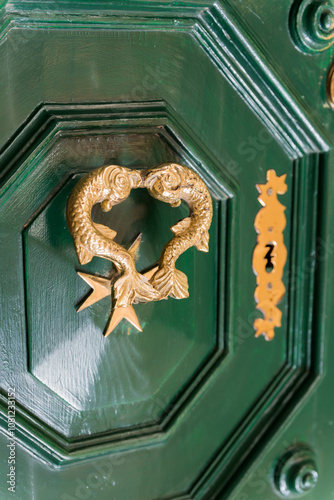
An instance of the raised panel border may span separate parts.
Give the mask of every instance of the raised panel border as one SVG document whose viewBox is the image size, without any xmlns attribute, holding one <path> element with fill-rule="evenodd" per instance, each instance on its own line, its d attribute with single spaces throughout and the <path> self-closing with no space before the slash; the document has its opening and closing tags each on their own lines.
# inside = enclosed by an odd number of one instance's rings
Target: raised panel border
<svg viewBox="0 0 334 500">
<path fill-rule="evenodd" d="M 161 19 L 160 29 L 174 29 L 172 21 L 180 16 L 189 18 L 181 22 L 178 29 L 189 30 L 211 59 L 277 140 L 281 147 L 294 162 L 295 180 L 294 192 L 295 198 L 294 215 L 308 203 L 305 215 L 312 225 L 311 240 L 307 241 L 295 223 L 292 268 L 297 270 L 303 261 L 316 251 L 318 230 L 316 221 L 318 205 L 311 191 L 305 192 L 306 180 L 311 177 L 321 193 L 321 153 L 329 150 L 327 141 L 308 119 L 305 108 L 282 86 L 274 69 L 265 67 L 263 55 L 242 30 L 236 29 L 232 11 L 227 4 L 222 8 L 220 3 L 205 2 L 179 7 L 171 2 L 165 2 L 161 5 L 145 2 L 128 2 L 134 9 L 126 11 L 126 20 L 121 10 L 116 22 L 108 18 L 110 11 L 106 3 L 100 2 L 99 7 L 105 10 L 107 21 L 100 27 L 112 29 L 121 26 L 130 29 L 156 29 L 157 24 L 152 24 L 152 17 Z M 287 416 L 302 401 L 318 382 L 322 367 L 319 354 L 317 331 L 317 300 L 313 292 L 315 286 L 316 258 L 312 272 L 300 280 L 302 292 L 289 291 L 293 306 L 290 316 L 290 344 L 287 355 L 287 364 L 280 376 L 255 405 L 245 425 L 222 448 L 199 478 L 194 479 L 193 486 L 187 495 L 179 496 L 177 500 L 194 499 L 208 499 L 222 493 L 227 494 L 233 487 L 237 458 L 242 461 L 243 467 L 247 467 L 247 462 L 256 456 L 264 445 L 270 429 L 279 427 Z M 61 9 L 71 9 L 69 2 L 59 2 L 59 12 L 41 13 L 37 19 L 32 11 L 35 2 L 26 2 L 24 10 L 19 2 L 14 2 L 5 15 L 3 36 L 15 26 L 28 26 L 32 29 L 43 28 L 43 17 L 52 21 L 54 30 L 70 21 L 70 14 L 66 22 L 60 20 Z M 264 404 L 268 410 L 265 421 L 260 419 L 246 440 L 245 431 L 256 413 Z M 304 333 L 305 352 L 295 352 L 292 348 L 299 333 Z M 83 6 L 83 17 L 90 11 L 80 2 L 75 2 L 73 9 Z M 315 312 L 307 317 L 305 312 L 309 306 Z M 59 465 L 55 452 L 51 461 Z M 16 19 L 18 12 L 23 16 L 20 20 Z M 297 309 L 302 303 L 304 313 Z M 88 458 L 90 454 L 84 454 L 80 458 Z M 71 457 L 58 455 L 58 459 Z M 141 20 L 133 19 L 140 14 Z M 74 461 L 79 458 L 73 454 Z M 231 38 L 235 43 L 228 43 Z"/>
</svg>

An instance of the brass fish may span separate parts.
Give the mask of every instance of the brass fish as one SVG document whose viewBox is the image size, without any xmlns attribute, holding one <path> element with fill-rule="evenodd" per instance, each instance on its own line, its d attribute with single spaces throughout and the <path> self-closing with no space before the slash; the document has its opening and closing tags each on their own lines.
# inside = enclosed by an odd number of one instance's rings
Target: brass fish
<svg viewBox="0 0 334 500">
<path fill-rule="evenodd" d="M 211 196 L 207 187 L 200 177 L 193 171 L 187 167 L 176 164 L 164 164 L 147 171 L 143 180 L 151 196 L 174 207 L 180 206 L 182 199 L 189 205 L 190 211 L 189 216 L 170 228 L 175 235 L 165 246 L 160 257 L 159 268 L 152 277 L 150 281 L 153 287 L 160 292 L 162 298 L 166 299 L 170 296 L 179 299 L 189 297 L 187 276 L 175 267 L 176 261 L 181 254 L 194 245 L 199 251 L 208 252 L 209 231 L 213 213 Z"/>
<path fill-rule="evenodd" d="M 93 222 L 91 216 L 92 207 L 99 202 L 103 211 L 110 211 L 112 207 L 122 202 L 129 196 L 131 189 L 140 187 L 142 183 L 142 177 L 139 171 L 133 170 L 118 166 L 112 165 L 97 169 L 87 175 L 77 183 L 70 196 L 67 206 L 67 221 L 70 232 L 73 238 L 76 251 L 79 261 L 83 266 L 92 260 L 93 256 L 96 256 L 111 260 L 122 275 L 114 284 L 114 297 L 116 302 L 115 307 L 127 307 L 134 303 L 159 300 L 160 296 L 147 279 L 137 271 L 133 255 L 120 245 L 113 241 L 117 233 L 108 227 Z"/>
</svg>

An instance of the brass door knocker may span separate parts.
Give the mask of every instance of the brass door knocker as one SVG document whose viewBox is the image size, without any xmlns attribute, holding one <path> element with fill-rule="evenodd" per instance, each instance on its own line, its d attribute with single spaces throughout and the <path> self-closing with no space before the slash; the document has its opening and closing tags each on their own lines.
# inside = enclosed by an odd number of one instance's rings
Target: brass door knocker
<svg viewBox="0 0 334 500">
<path fill-rule="evenodd" d="M 135 170 L 113 165 L 105 166 L 93 171 L 80 180 L 71 193 L 67 206 L 67 223 L 72 236 L 79 261 L 82 265 L 87 264 L 95 256 L 111 260 L 115 266 L 116 272 L 108 279 L 84 273 L 78 273 L 93 289 L 91 294 L 78 310 L 82 310 L 102 298 L 113 294 L 113 307 L 104 335 L 108 336 L 124 317 L 141 331 L 139 322 L 132 305 L 141 302 L 158 301 L 170 297 L 181 299 L 189 297 L 187 276 L 175 267 L 177 258 L 189 248 L 194 246 L 201 251 L 208 252 L 209 230 L 212 218 L 212 202 L 210 194 L 205 184 L 197 174 L 189 168 L 181 165 L 170 163 L 143 171 Z M 136 188 L 147 188 L 150 195 L 159 200 L 168 203 L 173 207 L 179 206 L 182 200 L 186 201 L 190 210 L 189 216 L 170 228 L 175 236 L 164 246 L 157 266 L 143 275 L 136 270 L 135 255 L 140 243 L 140 235 L 128 250 L 115 242 L 116 232 L 106 226 L 93 222 L 91 217 L 92 207 L 99 202 L 103 211 L 108 211 L 128 198 L 131 190 Z"/>
</svg>

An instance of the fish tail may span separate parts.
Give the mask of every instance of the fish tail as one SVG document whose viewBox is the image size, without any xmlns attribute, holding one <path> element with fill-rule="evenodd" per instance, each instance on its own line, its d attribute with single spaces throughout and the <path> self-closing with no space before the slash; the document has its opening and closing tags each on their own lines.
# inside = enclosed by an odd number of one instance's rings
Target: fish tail
<svg viewBox="0 0 334 500">
<path fill-rule="evenodd" d="M 162 297 L 166 299 L 169 296 L 173 298 L 180 299 L 186 298 L 189 296 L 188 285 L 188 281 L 187 277 L 184 273 L 180 271 L 175 268 L 169 268 L 163 267 L 155 273 L 151 279 L 151 282 L 155 289 L 159 291 Z"/>
<path fill-rule="evenodd" d="M 143 303 L 161 299 L 160 294 L 151 284 L 146 277 L 136 271 L 131 273 L 126 271 L 114 284 L 114 297 L 116 301 L 116 307 L 126 307 L 132 304 L 141 302 Z"/>
</svg>

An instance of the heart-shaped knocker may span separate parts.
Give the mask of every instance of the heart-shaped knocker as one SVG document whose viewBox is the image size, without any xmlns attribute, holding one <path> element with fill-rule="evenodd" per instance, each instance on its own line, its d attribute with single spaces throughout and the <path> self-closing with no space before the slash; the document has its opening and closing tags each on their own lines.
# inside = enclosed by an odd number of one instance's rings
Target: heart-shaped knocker
<svg viewBox="0 0 334 500">
<path fill-rule="evenodd" d="M 145 171 L 133 170 L 116 165 L 105 166 L 93 171 L 80 180 L 71 193 L 67 206 L 67 223 L 74 241 L 75 249 L 81 265 L 87 264 L 95 256 L 111 260 L 117 269 L 112 277 L 108 279 L 84 273 L 77 273 L 93 288 L 92 292 L 78 310 L 82 310 L 108 295 L 113 296 L 113 308 L 104 335 L 109 335 L 120 321 L 124 318 L 141 331 L 139 322 L 132 305 L 140 302 L 145 303 L 170 298 L 182 299 L 189 297 L 187 276 L 175 267 L 176 261 L 181 254 L 193 245 L 200 251 L 208 252 L 209 230 L 212 218 L 212 200 L 208 189 L 200 177 L 189 168 L 178 164 L 168 163 Z M 112 207 L 126 200 L 133 188 L 147 188 L 150 195 L 159 200 L 168 203 L 173 207 L 178 207 L 183 199 L 189 205 L 190 214 L 170 228 L 175 236 L 164 246 L 158 265 L 143 275 L 137 271 L 135 261 L 136 252 L 140 244 L 141 234 L 128 250 L 115 242 L 116 232 L 106 226 L 93 222 L 91 217 L 92 207 L 99 202 L 103 211 L 110 211 Z"/>
</svg>

